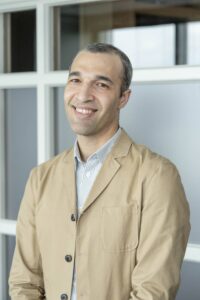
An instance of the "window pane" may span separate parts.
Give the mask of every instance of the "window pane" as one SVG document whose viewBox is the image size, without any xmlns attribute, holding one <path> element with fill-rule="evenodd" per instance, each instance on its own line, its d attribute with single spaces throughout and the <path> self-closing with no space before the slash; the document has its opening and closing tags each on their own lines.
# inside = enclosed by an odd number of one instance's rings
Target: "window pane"
<svg viewBox="0 0 200 300">
<path fill-rule="evenodd" d="M 200 64 L 200 50 L 199 52 L 200 46 L 200 22 L 190 22 L 192 23 L 188 23 L 188 29 L 187 27 L 188 33 L 188 41 L 187 45 L 188 49 L 187 51 L 188 57 L 188 64 L 194 65 L 196 64 Z"/>
<path fill-rule="evenodd" d="M 199 281 L 200 275 L 200 263 L 197 263 L 185 261 L 183 264 L 182 269 L 181 283 L 179 291 L 177 295 L 176 300 L 189 300 L 189 299 L 193 300 L 197 300 L 199 299 L 200 291 Z"/>
<path fill-rule="evenodd" d="M 192 227 L 190 237 L 190 242 L 196 243 L 200 243 L 199 229 L 200 225 L 199 218 L 200 204 L 199 200 L 200 190 L 199 180 L 200 176 L 200 160 L 198 159 L 200 151 L 200 100 L 199 102 L 200 87 L 200 83 L 177 83 L 175 84 L 139 84 L 132 87 L 133 92 L 128 104 L 122 111 L 121 116 L 121 124 L 128 132 L 137 143 L 144 144 L 151 148 L 154 151 L 169 158 L 175 163 L 179 170 L 190 206 L 191 212 L 191 219 Z"/>
<path fill-rule="evenodd" d="M 16 219 L 18 212 L 20 202 L 22 197 L 29 172 L 31 168 L 37 164 L 37 140 L 36 109 L 36 89 L 12 89 L 5 92 L 5 129 L 6 143 L 5 147 L 6 157 L 5 163 L 6 171 L 6 218 L 12 219 Z"/>
<path fill-rule="evenodd" d="M 28 11 L 24 11 L 8 13 L 4 14 L 4 72 L 17 72 L 36 71 L 36 10 L 29 10 Z"/>
<path fill-rule="evenodd" d="M 93 42 L 106 42 L 111 43 L 123 50 L 128 54 L 135 68 L 170 66 L 182 64 L 200 64 L 200 53 L 199 49 L 200 31 L 200 18 L 198 0 L 191 4 L 191 1 L 163 1 L 158 3 L 157 1 L 132 1 L 125 0 L 121 1 L 114 1 L 86 3 L 62 6 L 54 8 L 54 47 L 55 51 L 54 56 L 54 69 L 68 69 L 72 59 L 78 50 Z"/>
<path fill-rule="evenodd" d="M 64 100 L 64 87 L 59 87 L 61 88 L 55 88 L 54 91 L 54 107 L 55 127 L 55 154 L 57 154 L 73 146 L 75 138 L 75 134 L 72 131 L 67 120 L 66 113 L 65 115 Z"/>
<path fill-rule="evenodd" d="M 119 48 L 127 54 L 130 58 L 132 65 L 136 68 L 149 67 L 170 66 L 175 64 L 175 47 L 174 43 L 175 39 L 175 25 L 171 24 L 167 25 L 142 26 L 135 28 L 116 29 L 112 30 L 112 41 L 115 46 Z M 129 39 L 134 42 L 127 45 L 127 42 Z M 169 44 L 166 48 L 166 41 Z M 151 39 L 148 38 L 151 37 Z"/>
<path fill-rule="evenodd" d="M 6 244 L 6 275 L 5 273 L 6 279 L 6 285 L 7 297 L 5 300 L 10 300 L 9 294 L 8 281 L 11 265 L 14 252 L 15 244 L 15 237 L 13 236 L 6 236 L 5 240 Z"/>
</svg>

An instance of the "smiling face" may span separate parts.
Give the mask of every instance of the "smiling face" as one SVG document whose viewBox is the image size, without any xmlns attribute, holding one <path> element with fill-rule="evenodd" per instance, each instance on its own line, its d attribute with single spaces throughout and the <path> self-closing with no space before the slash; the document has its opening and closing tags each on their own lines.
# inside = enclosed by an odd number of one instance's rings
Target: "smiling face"
<svg viewBox="0 0 200 300">
<path fill-rule="evenodd" d="M 72 64 L 66 86 L 64 95 L 66 112 L 72 129 L 78 136 L 81 136 L 108 139 L 114 134 L 118 127 L 119 119 L 119 111 L 127 102 L 129 97 L 130 91 L 128 90 L 121 95 L 121 89 L 123 69 L 120 59 L 117 55 L 108 53 L 93 53 L 86 51 L 81 51 L 75 58 Z"/>
</svg>

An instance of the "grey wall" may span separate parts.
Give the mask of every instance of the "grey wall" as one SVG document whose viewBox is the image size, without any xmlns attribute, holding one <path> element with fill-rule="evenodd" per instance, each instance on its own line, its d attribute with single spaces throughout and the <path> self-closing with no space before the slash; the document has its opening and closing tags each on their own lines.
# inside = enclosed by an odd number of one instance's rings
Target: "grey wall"
<svg viewBox="0 0 200 300">
<path fill-rule="evenodd" d="M 37 164 L 37 136 L 36 113 L 36 89 L 13 89 L 6 91 L 5 108 L 5 129 L 6 143 L 5 147 L 6 155 L 6 162 L 5 160 L 6 168 L 6 217 L 10 219 L 16 219 L 17 217 L 19 206 L 23 193 L 26 181 L 31 168 Z"/>
<path fill-rule="evenodd" d="M 36 114 L 36 89 L 13 89 L 6 91 L 5 100 L 5 126 L 6 146 L 5 144 L 6 158 L 5 162 L 6 168 L 6 218 L 12 219 L 16 219 L 27 179 L 31 168 L 37 164 L 37 137 Z M 6 277 L 8 277 L 15 245 L 15 237 L 7 236 L 6 239 Z M 10 299 L 8 295 L 6 299 Z"/>
</svg>

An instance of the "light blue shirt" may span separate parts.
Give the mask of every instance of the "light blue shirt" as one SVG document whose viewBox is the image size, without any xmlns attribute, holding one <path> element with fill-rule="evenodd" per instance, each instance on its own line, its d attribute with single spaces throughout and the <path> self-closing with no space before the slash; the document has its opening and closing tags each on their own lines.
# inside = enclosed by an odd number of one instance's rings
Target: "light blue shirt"
<svg viewBox="0 0 200 300">
<path fill-rule="evenodd" d="M 98 173 L 102 166 L 104 161 L 114 145 L 119 136 L 121 132 L 121 128 L 119 128 L 117 132 L 99 149 L 88 158 L 85 162 L 81 160 L 80 154 L 78 146 L 78 142 L 76 140 L 74 147 L 74 155 L 76 167 L 76 186 L 77 200 L 77 204 L 78 216 L 80 215 L 81 211 L 90 191 Z M 71 300 L 77 300 L 76 285 L 76 281 L 75 270 L 74 273 L 73 280 L 72 295 Z"/>
</svg>

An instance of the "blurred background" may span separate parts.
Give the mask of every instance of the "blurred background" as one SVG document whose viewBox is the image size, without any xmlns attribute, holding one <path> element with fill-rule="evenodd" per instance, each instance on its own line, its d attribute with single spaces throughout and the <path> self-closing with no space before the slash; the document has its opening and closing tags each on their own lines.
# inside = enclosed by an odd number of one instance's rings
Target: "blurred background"
<svg viewBox="0 0 200 300">
<path fill-rule="evenodd" d="M 134 68 L 134 74 L 131 86 L 132 94 L 128 106 L 121 112 L 121 125 L 137 143 L 145 144 L 153 150 L 167 157 L 176 164 L 181 175 L 191 210 L 191 233 L 182 269 L 182 281 L 176 300 L 199 300 L 200 290 L 199 280 L 200 276 L 200 147 L 200 1 L 170 0 L 125 0 L 105 1 L 79 0 L 72 1 L 62 0 L 0 0 L 0 7 L 0 299 L 9 300 L 7 281 L 15 243 L 15 228 L 18 211 L 27 178 L 31 168 L 73 145 L 74 137 L 66 120 L 63 102 L 63 93 L 69 66 L 77 51 L 92 42 L 108 42 L 120 48 L 129 56 Z"/>
</svg>

